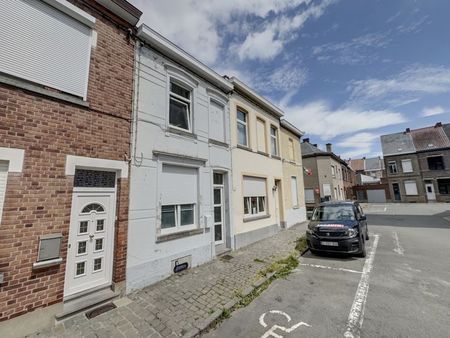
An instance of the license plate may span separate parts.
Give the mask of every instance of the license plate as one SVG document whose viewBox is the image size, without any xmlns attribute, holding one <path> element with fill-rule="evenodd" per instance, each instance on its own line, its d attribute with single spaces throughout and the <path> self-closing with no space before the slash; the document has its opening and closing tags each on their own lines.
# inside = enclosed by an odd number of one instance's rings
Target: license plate
<svg viewBox="0 0 450 338">
<path fill-rule="evenodd" d="M 338 243 L 336 242 L 331 242 L 324 241 L 320 242 L 322 244 L 320 245 L 327 246 L 338 246 Z"/>
</svg>

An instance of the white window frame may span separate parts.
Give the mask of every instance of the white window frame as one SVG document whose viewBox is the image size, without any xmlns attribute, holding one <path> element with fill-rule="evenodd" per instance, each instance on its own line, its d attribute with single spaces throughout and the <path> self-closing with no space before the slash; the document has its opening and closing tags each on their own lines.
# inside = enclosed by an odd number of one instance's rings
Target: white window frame
<svg viewBox="0 0 450 338">
<path fill-rule="evenodd" d="M 248 117 L 249 115 L 245 110 L 237 108 L 236 119 L 237 123 L 236 127 L 237 137 L 237 144 L 245 147 L 249 147 L 249 143 L 248 124 Z M 246 144 L 243 144 L 239 143 L 239 131 L 238 124 L 240 124 L 244 126 L 246 139 Z M 245 115 L 245 121 L 242 121 L 240 118 L 239 120 L 238 114 L 239 112 Z"/>
<path fill-rule="evenodd" d="M 336 176 L 336 169 L 334 165 L 331 165 L 331 169 L 332 177 L 335 178 Z"/>
<path fill-rule="evenodd" d="M 197 208 L 197 204 L 195 203 L 185 203 L 181 204 L 175 204 L 161 205 L 161 216 L 160 225 L 161 235 L 164 235 L 173 233 L 193 230 L 197 228 L 197 224 L 196 220 L 197 218 L 197 214 L 196 210 Z M 175 208 L 175 226 L 170 228 L 162 228 L 162 208 L 166 206 L 174 206 Z M 192 205 L 193 207 L 193 224 L 185 225 L 181 225 L 181 206 L 185 206 L 186 205 Z"/>
<path fill-rule="evenodd" d="M 298 184 L 297 177 L 295 176 L 291 176 L 291 189 L 292 207 L 294 208 L 298 208 L 299 206 L 299 199 L 298 188 Z M 294 180 L 295 182 L 295 187 L 294 184 Z"/>
<path fill-rule="evenodd" d="M 270 145 L 271 149 L 271 155 L 278 156 L 279 156 L 278 141 L 278 128 L 273 125 L 270 125 L 270 137 L 271 141 Z M 274 142 L 275 148 L 275 153 L 273 153 L 272 145 Z M 272 131 L 276 132 L 275 133 L 275 135 L 272 134 Z"/>
<path fill-rule="evenodd" d="M 266 122 L 264 119 L 257 117 L 256 122 L 256 130 L 257 142 L 256 147 L 257 145 L 257 151 L 267 154 L 268 154 L 267 147 L 267 143 L 266 126 Z M 261 136 L 260 134 L 258 125 L 261 124 L 262 124 L 263 127 L 262 134 Z M 260 149 L 260 135 L 263 139 L 263 149 Z"/>
<path fill-rule="evenodd" d="M 289 138 L 288 142 L 289 160 L 294 162 L 295 160 L 295 151 L 294 140 L 291 138 Z"/>
<path fill-rule="evenodd" d="M 403 159 L 401 160 L 402 168 L 402 172 L 405 173 L 412 173 L 413 171 L 412 160 L 410 159 Z M 410 169 L 411 170 L 405 170 L 405 164 L 406 164 L 409 163 Z"/>
<path fill-rule="evenodd" d="M 389 161 L 388 164 L 388 170 L 390 174 L 397 174 L 398 172 L 397 162 L 395 161 Z M 394 167 L 395 169 L 395 171 L 391 170 L 391 164 L 393 169 Z"/>
<path fill-rule="evenodd" d="M 192 110 L 193 104 L 193 88 L 187 84 L 173 77 L 169 77 L 169 88 L 168 93 L 169 91 L 168 110 L 168 125 L 172 128 L 180 130 L 186 132 L 192 133 L 193 109 Z M 187 106 L 187 115 L 188 113 L 187 119 L 188 129 L 183 128 L 170 124 L 170 103 L 172 99 Z M 188 99 L 171 91 L 171 87 L 173 83 L 174 84 L 190 92 L 189 99 Z"/>
<path fill-rule="evenodd" d="M 418 194 L 417 186 L 417 182 L 412 180 L 410 181 L 404 181 L 405 195 L 410 196 L 417 196 Z M 408 191 L 407 184 L 414 184 L 414 187 L 415 193 L 411 193 L 411 191 Z"/>
<path fill-rule="evenodd" d="M 244 197 L 244 217 L 246 218 L 250 218 L 259 216 L 263 216 L 267 215 L 267 196 L 247 196 L 249 197 Z M 257 199 L 257 205 L 256 209 L 257 211 L 256 213 L 252 213 L 251 202 L 252 197 Z M 264 210 L 260 211 L 260 199 L 261 199 L 264 198 Z M 247 207 L 248 213 L 245 213 L 245 204 L 247 204 Z"/>
</svg>

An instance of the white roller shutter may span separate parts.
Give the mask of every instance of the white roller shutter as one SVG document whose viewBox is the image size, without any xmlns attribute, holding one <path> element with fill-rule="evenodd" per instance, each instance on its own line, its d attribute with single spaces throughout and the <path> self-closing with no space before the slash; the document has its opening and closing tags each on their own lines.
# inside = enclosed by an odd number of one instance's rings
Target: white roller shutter
<svg viewBox="0 0 450 338">
<path fill-rule="evenodd" d="M 297 207 L 299 203 L 298 202 L 298 193 L 297 178 L 294 176 L 292 176 L 291 179 L 291 187 L 292 201 L 292 205 L 295 207 Z"/>
<path fill-rule="evenodd" d="M 305 201 L 308 202 L 315 202 L 314 189 L 305 189 Z"/>
<path fill-rule="evenodd" d="M 404 159 L 406 160 L 401 160 L 402 166 L 402 171 L 405 173 L 413 172 L 412 163 L 411 159 Z"/>
<path fill-rule="evenodd" d="M 248 176 L 244 176 L 243 181 L 243 193 L 244 197 L 266 196 L 266 179 L 262 178 Z"/>
<path fill-rule="evenodd" d="M 39 0 L 1 0 L 0 13 L 0 71 L 10 75 L 50 87 L 81 97 L 86 98 L 91 47 L 91 28 L 77 20 L 53 7 Z"/>
<path fill-rule="evenodd" d="M 3 208 L 6 190 L 6 186 L 8 170 L 8 162 L 4 161 L 0 161 L 0 223 L 1 221 Z"/>
<path fill-rule="evenodd" d="M 225 121 L 224 117 L 225 111 L 225 107 L 221 104 L 220 104 L 213 100 L 211 100 L 210 103 L 210 127 L 209 125 L 210 137 L 213 139 L 221 142 L 225 142 Z"/>
<path fill-rule="evenodd" d="M 417 186 L 415 181 L 405 181 L 404 183 L 406 195 L 418 195 Z"/>
<path fill-rule="evenodd" d="M 198 197 L 198 169 L 186 167 L 164 164 L 162 170 L 162 176 L 159 184 L 161 196 L 161 201 L 163 205 L 192 204 L 197 203 Z"/>
</svg>

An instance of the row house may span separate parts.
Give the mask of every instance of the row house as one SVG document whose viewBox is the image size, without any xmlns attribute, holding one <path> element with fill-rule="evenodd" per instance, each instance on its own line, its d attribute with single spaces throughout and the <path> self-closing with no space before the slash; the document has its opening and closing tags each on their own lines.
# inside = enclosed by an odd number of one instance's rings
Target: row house
<svg viewBox="0 0 450 338">
<path fill-rule="evenodd" d="M 224 253 L 260 240 L 306 219 L 305 197 L 300 139 L 304 133 L 284 119 L 282 111 L 239 80 L 221 76 L 147 26 L 136 27 L 142 13 L 125 0 L 8 0 L 1 6 L 0 23 L 0 107 L 0 321 L 11 323 L 13 318 L 23 315 L 33 321 L 33 329 L 42 328 L 78 312 L 159 281 L 179 271 L 205 263 Z M 0 325 L 0 335 L 25 335 L 26 325 Z M 38 317 L 32 317 L 34 310 L 44 308 Z"/>
<path fill-rule="evenodd" d="M 316 144 L 311 144 L 306 137 L 301 144 L 301 151 L 305 175 L 304 177 L 305 199 L 306 207 L 308 215 L 310 216 L 315 206 L 324 201 L 339 201 L 353 198 L 350 187 L 352 186 L 354 179 L 354 175 L 349 165 L 332 151 L 332 145 L 328 143 L 325 151 L 318 148 Z"/>
<path fill-rule="evenodd" d="M 138 31 L 139 43 L 136 50 L 135 85 L 133 123 L 130 200 L 127 273 L 127 292 L 153 283 L 169 276 L 181 266 L 196 266 L 212 259 L 216 254 L 232 247 L 232 209 L 230 204 L 231 182 L 231 149 L 229 117 L 229 94 L 233 88 L 232 84 L 148 27 L 143 24 Z"/>
<path fill-rule="evenodd" d="M 128 221 L 130 136 L 132 109 L 134 42 L 131 36 L 141 15 L 140 11 L 124 0 L 107 1 L 103 0 L 9 0 L 2 1 L 0 15 L 0 158 L 0 322 L 46 306 L 47 312 L 62 318 L 95 299 L 108 299 L 122 286 L 126 275 Z M 14 335 L 27 326 L 16 324 Z M 36 328 L 48 322 L 41 318 L 36 324 Z"/>
<path fill-rule="evenodd" d="M 403 132 L 380 136 L 391 198 L 395 202 L 407 202 L 411 203 L 424 202 L 450 202 L 450 124 L 438 123 L 434 126 L 417 129 L 408 128 Z"/>
</svg>

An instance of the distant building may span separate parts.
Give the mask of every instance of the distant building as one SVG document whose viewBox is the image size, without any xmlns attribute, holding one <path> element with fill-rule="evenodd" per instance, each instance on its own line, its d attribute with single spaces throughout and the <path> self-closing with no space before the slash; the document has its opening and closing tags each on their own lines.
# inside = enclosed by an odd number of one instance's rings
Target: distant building
<svg viewBox="0 0 450 338">
<path fill-rule="evenodd" d="M 323 201 L 352 199 L 353 195 L 350 188 L 353 184 L 354 178 L 354 173 L 347 163 L 338 156 L 333 153 L 331 144 L 326 145 L 326 151 L 319 149 L 316 144 L 311 144 L 306 137 L 301 144 L 301 148 L 304 171 L 305 199 L 307 211 L 310 214 L 315 206 Z"/>
<path fill-rule="evenodd" d="M 408 128 L 403 132 L 380 136 L 390 191 L 393 202 L 450 202 L 450 125 L 438 123 L 434 126 L 412 130 Z"/>
<path fill-rule="evenodd" d="M 363 157 L 362 159 L 349 159 L 347 162 L 350 167 L 354 170 L 357 175 L 357 180 L 358 184 L 366 184 L 379 183 L 384 176 L 385 178 L 385 168 L 383 159 L 380 157 L 367 158 Z"/>
</svg>

